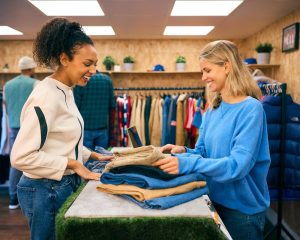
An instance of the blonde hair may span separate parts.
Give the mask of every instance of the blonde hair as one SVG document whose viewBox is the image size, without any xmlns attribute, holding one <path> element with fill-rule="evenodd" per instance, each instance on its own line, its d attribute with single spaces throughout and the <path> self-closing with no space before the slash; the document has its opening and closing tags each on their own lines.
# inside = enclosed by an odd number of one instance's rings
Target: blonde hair
<svg viewBox="0 0 300 240">
<path fill-rule="evenodd" d="M 223 67 L 226 62 L 229 62 L 231 67 L 227 77 L 225 86 L 229 92 L 233 96 L 240 96 L 244 95 L 253 97 L 259 100 L 261 96 L 261 92 L 255 81 L 253 80 L 249 70 L 247 66 L 243 62 L 240 56 L 236 45 L 230 41 L 224 40 L 209 42 L 200 52 L 200 58 L 209 62 Z M 222 101 L 221 94 L 217 92 L 211 92 L 208 88 L 207 94 L 208 102 L 211 107 L 216 108 L 220 105 L 221 101 Z"/>
</svg>

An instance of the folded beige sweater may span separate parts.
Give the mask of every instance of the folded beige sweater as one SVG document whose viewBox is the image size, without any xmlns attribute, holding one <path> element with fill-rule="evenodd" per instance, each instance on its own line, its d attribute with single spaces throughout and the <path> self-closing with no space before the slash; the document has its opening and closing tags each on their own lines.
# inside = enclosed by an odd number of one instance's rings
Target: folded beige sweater
<svg viewBox="0 0 300 240">
<path fill-rule="evenodd" d="M 105 184 L 100 184 L 96 187 L 99 191 L 111 194 L 118 195 L 130 195 L 140 202 L 154 198 L 162 197 L 181 194 L 184 193 L 191 191 L 196 188 L 200 188 L 206 186 L 206 182 L 204 181 L 195 181 L 172 188 L 158 189 L 145 189 L 130 185 L 123 184 L 119 185 Z"/>
<path fill-rule="evenodd" d="M 128 149 L 123 151 L 115 152 L 114 155 L 114 160 L 113 160 L 107 164 L 104 170 L 104 172 L 106 172 L 113 168 L 121 166 L 132 165 L 146 165 L 150 166 L 151 164 L 157 160 L 162 159 L 166 157 L 166 155 L 160 152 L 159 148 L 151 145 L 147 146 L 144 146 L 136 148 Z"/>
</svg>

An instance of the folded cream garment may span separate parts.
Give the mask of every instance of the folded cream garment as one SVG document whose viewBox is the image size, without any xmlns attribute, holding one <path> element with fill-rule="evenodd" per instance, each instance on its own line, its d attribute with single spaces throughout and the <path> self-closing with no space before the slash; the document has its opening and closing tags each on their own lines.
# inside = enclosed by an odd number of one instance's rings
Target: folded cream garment
<svg viewBox="0 0 300 240">
<path fill-rule="evenodd" d="M 113 160 L 107 164 L 104 170 L 104 172 L 108 172 L 110 169 L 121 166 L 130 165 L 146 165 L 150 166 L 155 161 L 166 157 L 167 155 L 164 154 L 160 152 L 159 147 L 155 147 L 151 145 L 147 146 L 144 146 L 136 148 L 128 149 L 123 151 L 115 152 L 114 155 L 114 160 Z"/>
<path fill-rule="evenodd" d="M 96 187 L 99 191 L 111 194 L 120 195 L 130 195 L 140 202 L 154 198 L 162 197 L 180 194 L 185 193 L 191 191 L 196 188 L 200 188 L 206 186 L 206 182 L 204 181 L 195 181 L 172 188 L 160 189 L 155 189 L 153 190 L 140 188 L 135 186 L 123 184 L 119 185 L 105 184 L 100 184 Z"/>
</svg>

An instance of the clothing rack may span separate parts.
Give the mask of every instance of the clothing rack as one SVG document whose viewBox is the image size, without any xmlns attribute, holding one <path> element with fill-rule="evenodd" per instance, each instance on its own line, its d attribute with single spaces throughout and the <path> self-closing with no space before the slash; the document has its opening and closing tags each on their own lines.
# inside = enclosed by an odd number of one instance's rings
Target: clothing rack
<svg viewBox="0 0 300 240">
<path fill-rule="evenodd" d="M 278 197 L 277 218 L 277 222 L 275 226 L 265 235 L 264 239 L 268 239 L 276 229 L 276 239 L 281 239 L 281 235 L 282 229 L 291 239 L 295 239 L 286 227 L 282 224 L 283 198 L 284 185 L 285 165 L 285 150 L 286 128 L 286 97 L 287 83 L 282 84 L 264 84 L 260 85 L 260 88 L 265 95 L 276 95 L 281 94 L 281 115 L 280 120 L 281 124 L 280 133 L 280 156 L 278 178 L 279 182 L 278 189 Z"/>
<path fill-rule="evenodd" d="M 148 87 L 145 87 L 141 88 L 114 88 L 114 90 L 119 91 L 149 91 L 156 90 L 160 91 L 169 90 L 201 90 L 205 91 L 205 87 L 166 87 L 158 88 L 154 87 L 146 88 Z"/>
</svg>

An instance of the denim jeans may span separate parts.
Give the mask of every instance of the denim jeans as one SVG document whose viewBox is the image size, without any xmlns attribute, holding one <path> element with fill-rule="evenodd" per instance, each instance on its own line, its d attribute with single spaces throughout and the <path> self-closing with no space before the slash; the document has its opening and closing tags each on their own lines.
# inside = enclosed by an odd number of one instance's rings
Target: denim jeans
<svg viewBox="0 0 300 240">
<path fill-rule="evenodd" d="M 16 169 L 17 168 L 10 167 L 9 178 L 9 191 L 10 199 L 17 199 L 17 185 L 22 175 L 22 172 Z M 10 131 L 9 142 L 10 150 L 10 152 L 15 141 L 17 135 L 19 131 L 19 128 L 11 128 Z"/>
<path fill-rule="evenodd" d="M 29 224 L 30 230 L 31 239 L 34 240 L 55 239 L 55 217 L 59 209 L 66 200 L 76 189 L 78 185 L 78 177 L 75 174 L 71 175 L 65 176 L 59 181 L 47 179 L 32 179 L 27 177 L 23 175 L 17 187 L 18 196 L 20 205 L 23 213 L 27 219 Z"/>
<path fill-rule="evenodd" d="M 218 204 L 214 203 L 213 204 L 215 208 L 222 220 L 231 236 L 235 240 L 262 240 L 264 231 L 265 219 L 265 211 L 257 214 L 251 215 L 244 214 L 236 210 L 230 209 Z"/>
<path fill-rule="evenodd" d="M 102 130 L 84 130 L 84 140 L 83 145 L 88 148 L 92 150 L 95 150 L 95 147 L 98 146 L 105 148 L 109 147 L 108 146 L 109 139 L 108 136 L 108 129 L 104 129 Z"/>
</svg>

